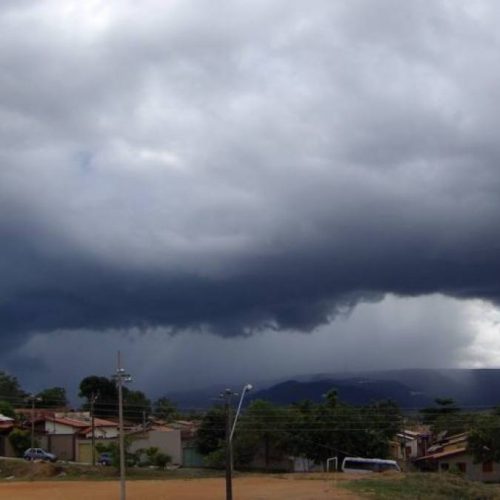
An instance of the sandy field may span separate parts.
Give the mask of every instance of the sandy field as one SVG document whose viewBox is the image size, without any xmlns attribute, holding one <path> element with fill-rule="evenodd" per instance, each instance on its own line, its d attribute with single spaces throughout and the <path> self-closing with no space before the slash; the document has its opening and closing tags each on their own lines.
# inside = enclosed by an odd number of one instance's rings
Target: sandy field
<svg viewBox="0 0 500 500">
<path fill-rule="evenodd" d="M 233 484 L 233 496 L 235 500 L 315 500 L 334 499 L 351 500 L 361 498 L 343 489 L 335 479 L 314 479 L 286 476 L 253 476 L 235 478 Z M 106 500 L 119 498 L 119 483 L 115 481 L 34 481 L 32 482 L 1 482 L 0 487 L 0 499 L 5 500 Z M 211 478 L 209 479 L 150 481 L 131 481 L 126 484 L 127 500 L 225 500 L 225 484 L 223 479 Z"/>
</svg>

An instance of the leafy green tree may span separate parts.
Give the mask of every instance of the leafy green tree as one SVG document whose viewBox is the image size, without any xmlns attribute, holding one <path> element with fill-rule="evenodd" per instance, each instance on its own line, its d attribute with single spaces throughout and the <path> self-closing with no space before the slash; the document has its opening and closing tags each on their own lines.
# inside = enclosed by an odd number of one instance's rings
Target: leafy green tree
<svg viewBox="0 0 500 500">
<path fill-rule="evenodd" d="M 119 396 L 115 382 L 105 377 L 94 375 L 84 377 L 80 383 L 79 388 L 80 390 L 79 397 L 84 397 L 90 399 L 92 395 L 99 394 L 99 397 L 104 400 L 108 399 L 115 400 Z"/>
<path fill-rule="evenodd" d="M 288 409 L 288 417 L 285 423 L 285 431 L 288 451 L 291 456 L 298 456 L 311 457 L 316 446 L 310 439 L 310 433 L 313 423 L 316 405 L 311 400 L 304 400 L 293 404 Z"/>
<path fill-rule="evenodd" d="M 118 391 L 115 382 L 105 377 L 91 375 L 81 380 L 79 388 L 79 397 L 86 398 L 88 402 L 83 405 L 83 407 L 88 410 L 90 406 L 90 401 L 93 396 L 98 395 L 97 399 L 94 406 L 94 414 L 99 417 L 104 418 L 118 415 Z"/>
<path fill-rule="evenodd" d="M 131 390 L 123 386 L 123 394 L 124 416 L 127 419 L 136 422 L 140 422 L 151 413 L 151 402 L 142 391 L 136 390 Z"/>
<path fill-rule="evenodd" d="M 65 388 L 61 387 L 53 387 L 44 390 L 37 394 L 37 395 L 41 400 L 37 403 L 37 407 L 42 408 L 51 408 L 66 407 L 68 404 Z"/>
<path fill-rule="evenodd" d="M 120 462 L 120 453 L 119 442 L 113 441 L 109 443 L 96 442 L 96 449 L 98 453 L 102 453 L 106 452 L 110 454 L 111 460 L 113 466 L 118 467 Z M 133 466 L 137 464 L 139 460 L 139 456 L 137 453 L 133 453 L 129 451 L 132 441 L 129 436 L 125 436 L 124 442 L 125 454 L 125 462 L 127 466 Z"/>
<path fill-rule="evenodd" d="M 223 446 L 211 452 L 207 455 L 205 455 L 204 460 L 206 466 L 210 468 L 221 469 L 225 467 L 226 457 L 225 447 Z"/>
<path fill-rule="evenodd" d="M 171 459 L 170 455 L 167 454 L 162 452 L 158 452 L 154 457 L 153 462 L 154 465 L 160 468 L 164 468 L 170 463 L 172 459 Z"/>
<path fill-rule="evenodd" d="M 164 468 L 167 464 L 171 462 L 171 457 L 167 454 L 160 451 L 158 447 L 150 447 L 145 449 L 140 449 L 135 452 L 138 458 L 137 462 L 139 466 L 156 466 L 160 468 Z"/>
<path fill-rule="evenodd" d="M 0 401 L 0 414 L 1 414 L 7 417 L 15 419 L 16 415 L 13 407 L 12 404 L 6 401 Z"/>
<path fill-rule="evenodd" d="M 165 397 L 161 397 L 154 402 L 153 409 L 153 413 L 155 417 L 163 420 L 167 422 L 171 422 L 176 419 L 180 416 L 175 404 L 169 399 Z"/>
<path fill-rule="evenodd" d="M 398 406 L 393 401 L 380 401 L 364 407 L 360 409 L 360 424 L 363 429 L 361 433 L 362 437 L 362 441 L 358 446 L 365 451 L 365 456 L 374 457 L 385 458 L 389 456 L 389 445 L 390 441 L 402 428 L 403 419 Z"/>
<path fill-rule="evenodd" d="M 204 456 L 224 447 L 226 418 L 224 408 L 217 406 L 208 411 L 203 417 L 199 428 L 197 432 L 196 441 L 196 446 L 199 452 Z"/>
<path fill-rule="evenodd" d="M 9 441 L 18 456 L 22 456 L 25 450 L 31 446 L 31 433 L 26 430 L 17 429 L 13 429 L 8 436 Z"/>
<path fill-rule="evenodd" d="M 244 465 L 250 463 L 257 453 L 262 453 L 266 467 L 270 466 L 273 460 L 288 455 L 306 457 L 318 463 L 325 463 L 327 459 L 333 456 L 360 456 L 385 458 L 389 452 L 389 442 L 401 428 L 402 422 L 400 411 L 395 402 L 383 401 L 360 407 L 355 407 L 342 402 L 336 391 L 332 390 L 326 394 L 322 403 L 316 404 L 310 401 L 303 401 L 286 408 L 277 406 L 265 401 L 253 401 L 240 418 L 234 437 L 234 464 Z M 203 418 L 197 437 L 197 449 L 207 457 L 208 463 L 214 466 L 222 466 L 224 462 L 225 428 L 226 415 L 223 408 L 217 407 L 209 411 Z"/>
<path fill-rule="evenodd" d="M 264 401 L 254 401 L 239 419 L 233 441 L 233 458 L 236 465 L 243 466 L 248 464 L 259 450 L 263 451 L 266 465 L 269 465 L 271 458 L 285 435 L 276 431 L 275 426 L 285 426 L 280 413 L 283 409 Z M 206 458 L 207 465 L 214 467 L 223 467 L 225 462 L 225 444 L 226 413 L 223 407 L 214 407 L 204 415 L 197 433 L 196 444 L 198 449 Z"/>
<path fill-rule="evenodd" d="M 325 463 L 327 459 L 333 456 L 351 455 L 383 458 L 388 455 L 390 439 L 400 430 L 402 419 L 398 408 L 393 402 L 381 402 L 362 407 L 356 407 L 340 402 L 336 391 L 330 391 L 321 404 L 314 404 L 310 402 L 305 402 L 291 407 L 291 419 L 288 425 L 288 445 L 290 454 L 297 456 L 304 456 L 318 463 Z"/>
<path fill-rule="evenodd" d="M 147 465 L 153 464 L 156 456 L 159 452 L 159 448 L 157 447 L 149 447 L 143 451 L 147 458 L 149 462 L 149 464 Z"/>
<path fill-rule="evenodd" d="M 379 432 L 387 439 L 391 439 L 396 434 L 401 431 L 403 419 L 401 412 L 397 404 L 390 400 L 382 400 L 363 407 L 362 414 L 365 420 L 370 423 L 370 427 Z"/>
<path fill-rule="evenodd" d="M 427 425 L 433 425 L 438 418 L 445 416 L 455 415 L 461 412 L 460 407 L 457 407 L 455 401 L 451 398 L 436 398 L 434 406 L 423 408 L 420 412 L 423 417 L 423 423 Z"/>
<path fill-rule="evenodd" d="M 450 398 L 436 398 L 434 406 L 425 408 L 420 411 L 423 418 L 423 423 L 429 425 L 433 434 L 436 435 L 446 430 L 450 434 L 455 434 L 467 431 L 475 419 L 475 415 L 463 412 L 456 404 L 454 400 Z"/>
<path fill-rule="evenodd" d="M 307 426 L 302 433 L 302 439 L 305 444 L 302 454 L 317 463 L 325 463 L 327 459 L 340 453 L 345 449 L 353 448 L 351 441 L 354 436 L 350 427 L 357 425 L 354 422 L 356 416 L 350 407 L 339 402 L 336 397 L 327 397 L 323 403 L 314 405 L 307 421 Z"/>
<path fill-rule="evenodd" d="M 287 439 L 289 455 L 305 457 L 317 463 L 325 463 L 327 459 L 333 456 L 339 456 L 343 453 L 352 454 L 348 451 L 359 447 L 358 441 L 360 437 L 352 430 L 360 427 L 357 422 L 358 416 L 353 408 L 340 402 L 336 393 L 326 394 L 324 401 L 320 404 L 316 404 L 310 401 L 305 401 L 292 405 L 289 409 L 289 418 L 287 424 Z"/>
<path fill-rule="evenodd" d="M 27 397 L 27 393 L 22 389 L 16 377 L 10 375 L 5 372 L 0 371 L 0 399 L 9 401 L 14 407 L 23 407 L 25 404 L 25 398 Z"/>
<path fill-rule="evenodd" d="M 477 416 L 472 426 L 468 436 L 468 449 L 473 455 L 476 462 L 484 462 L 489 461 L 500 462 L 500 416 L 497 411 L 489 414 L 484 414 Z"/>
<path fill-rule="evenodd" d="M 89 410 L 91 397 L 98 395 L 94 405 L 94 414 L 99 417 L 104 418 L 118 416 L 118 389 L 114 380 L 99 376 L 92 375 L 85 378 L 80 382 L 80 388 L 79 397 L 87 398 L 87 402 L 83 405 L 85 409 Z M 131 390 L 126 387 L 122 387 L 124 417 L 129 420 L 136 422 L 141 422 L 145 413 L 146 417 L 151 411 L 151 402 L 142 391 L 136 390 Z"/>
<path fill-rule="evenodd" d="M 256 400 L 251 403 L 238 422 L 234 437 L 235 463 L 241 465 L 245 465 L 251 462 L 257 453 L 263 452 L 265 468 L 268 469 L 273 458 L 281 456 L 286 449 L 286 431 L 285 433 L 287 413 L 286 409 L 275 405 L 268 401 Z"/>
</svg>

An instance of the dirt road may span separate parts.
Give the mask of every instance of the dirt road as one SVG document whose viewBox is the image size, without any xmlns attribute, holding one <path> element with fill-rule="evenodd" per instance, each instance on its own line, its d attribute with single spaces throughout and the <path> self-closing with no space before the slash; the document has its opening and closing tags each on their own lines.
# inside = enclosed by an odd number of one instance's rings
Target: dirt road
<svg viewBox="0 0 500 500">
<path fill-rule="evenodd" d="M 331 479 L 311 479 L 299 476 L 252 476 L 235 478 L 233 488 L 235 500 L 323 500 L 330 499 L 353 500 L 361 498 L 341 488 L 341 482 Z M 119 483 L 115 481 L 34 481 L 32 482 L 0 482 L 0 500 L 107 500 L 119 498 Z M 150 481 L 127 481 L 127 500 L 223 500 L 225 496 L 224 479 L 209 479 Z"/>
</svg>

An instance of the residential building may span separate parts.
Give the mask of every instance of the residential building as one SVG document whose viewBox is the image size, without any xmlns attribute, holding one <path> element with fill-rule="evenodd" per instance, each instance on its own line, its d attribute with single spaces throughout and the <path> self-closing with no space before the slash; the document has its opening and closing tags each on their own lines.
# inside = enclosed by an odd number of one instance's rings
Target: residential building
<svg viewBox="0 0 500 500">
<path fill-rule="evenodd" d="M 16 456 L 15 451 L 10 444 L 8 437 L 9 433 L 13 430 L 14 426 L 14 419 L 6 416 L 0 413 L 0 456 Z"/>
<path fill-rule="evenodd" d="M 395 459 L 399 461 L 412 461 L 427 454 L 427 451 L 431 445 L 432 434 L 427 427 L 423 427 L 413 430 L 406 429 L 396 435 L 390 443 L 390 455 Z"/>
<path fill-rule="evenodd" d="M 483 462 L 475 463 L 474 458 L 467 448 L 467 434 L 464 433 L 444 438 L 429 448 L 427 455 L 420 457 L 415 460 L 415 465 L 422 470 L 442 472 L 455 471 L 462 473 L 467 479 L 488 482 L 500 482 L 500 463 L 496 462 Z"/>
<path fill-rule="evenodd" d="M 52 412 L 52 414 L 46 414 L 40 417 L 35 420 L 35 430 L 40 446 L 57 455 L 59 459 L 73 461 L 78 460 L 79 456 L 78 444 L 77 443 L 79 439 L 91 438 L 92 434 L 92 421 L 88 412 Z M 118 435 L 118 428 L 116 423 L 111 421 L 95 418 L 94 421 L 94 435 L 96 439 L 116 438 Z"/>
</svg>

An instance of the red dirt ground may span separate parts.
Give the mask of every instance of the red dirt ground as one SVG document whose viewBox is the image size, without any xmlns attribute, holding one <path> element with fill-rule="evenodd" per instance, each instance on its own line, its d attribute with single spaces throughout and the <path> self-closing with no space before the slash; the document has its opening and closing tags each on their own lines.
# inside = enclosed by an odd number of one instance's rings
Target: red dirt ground
<svg viewBox="0 0 500 500">
<path fill-rule="evenodd" d="M 233 484 L 233 492 L 235 500 L 322 500 L 331 499 L 350 500 L 359 499 L 360 497 L 341 488 L 341 482 L 331 478 L 314 479 L 298 475 L 268 476 L 253 475 L 235 478 Z M 119 498 L 119 483 L 115 481 L 34 481 L 24 482 L 0 483 L 0 499 L 5 500 L 106 500 Z M 208 479 L 174 480 L 154 481 L 150 480 L 132 481 L 126 483 L 127 500 L 223 500 L 225 496 L 225 484 L 223 479 L 217 478 Z"/>
</svg>

